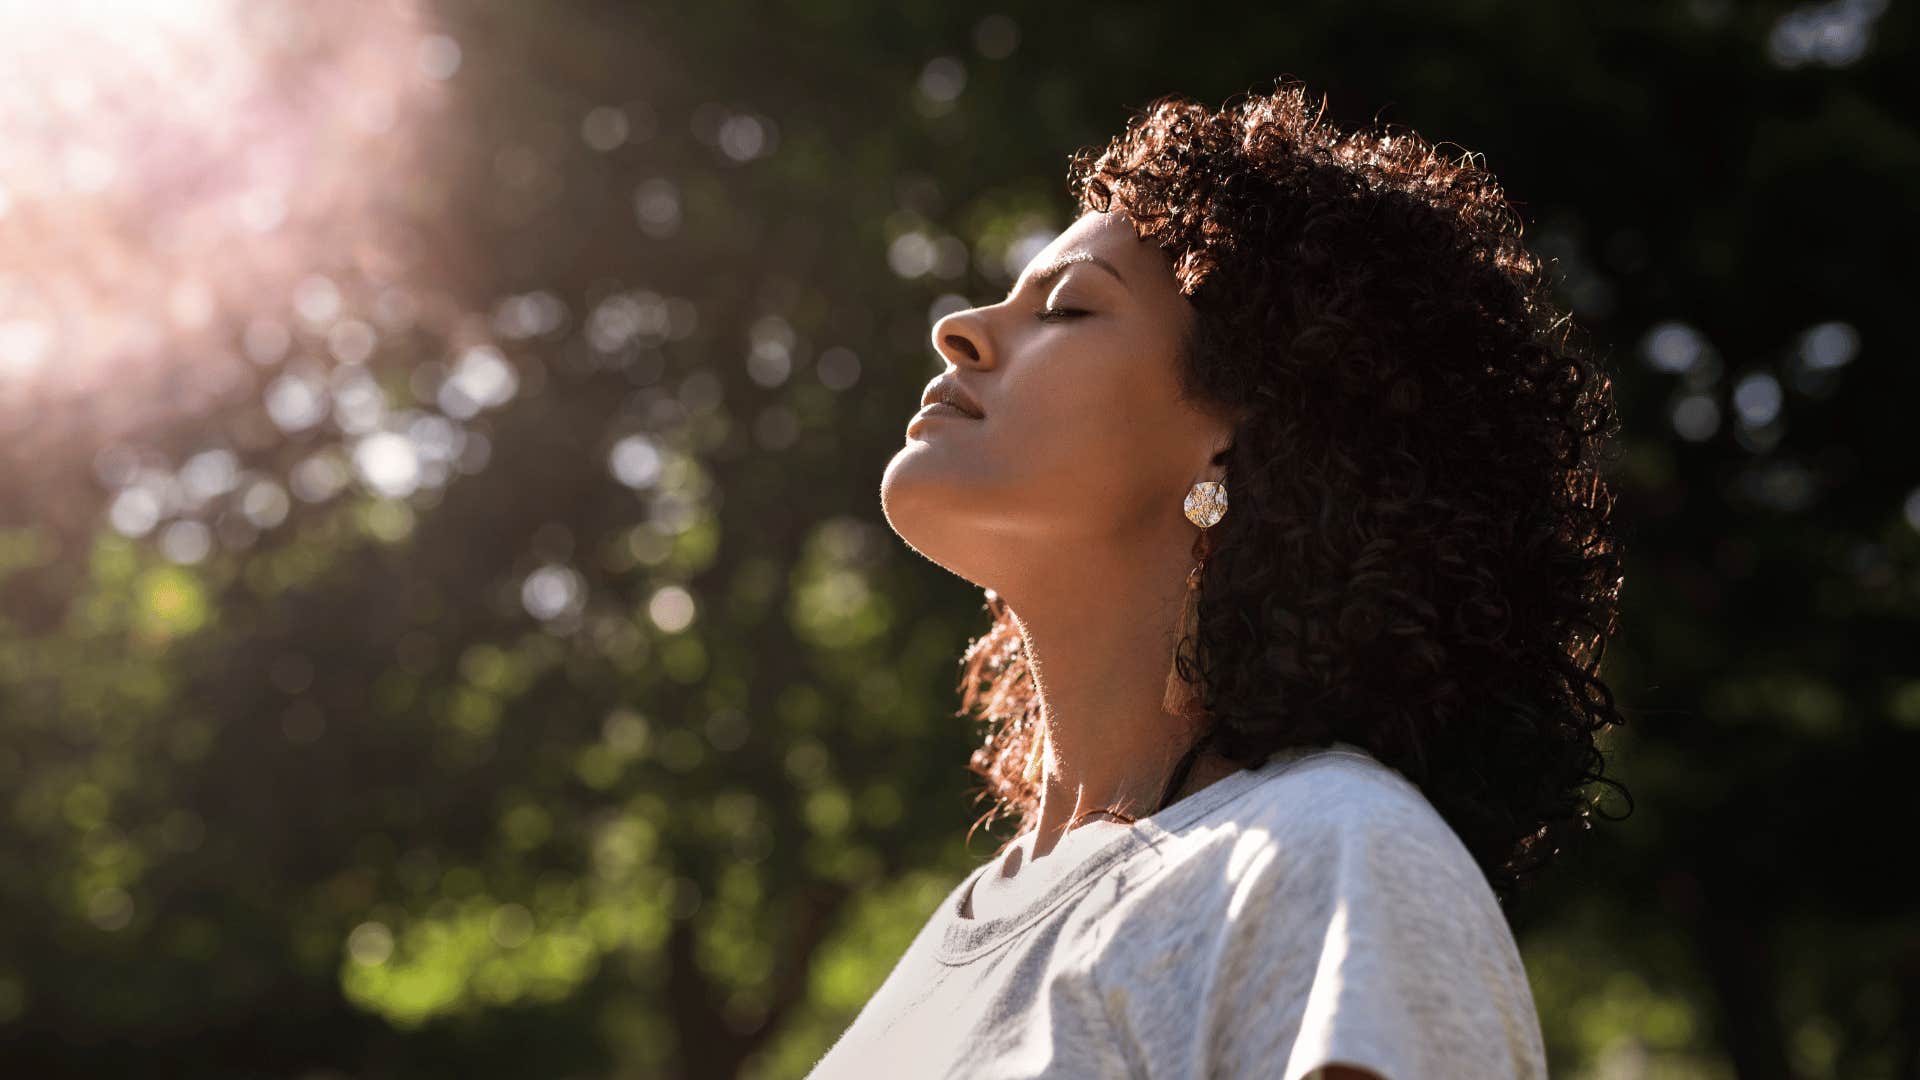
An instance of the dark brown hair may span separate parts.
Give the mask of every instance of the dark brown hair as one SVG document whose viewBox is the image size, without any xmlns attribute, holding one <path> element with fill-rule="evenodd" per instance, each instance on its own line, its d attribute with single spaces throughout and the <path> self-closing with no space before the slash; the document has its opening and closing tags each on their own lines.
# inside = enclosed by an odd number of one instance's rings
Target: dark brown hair
<svg viewBox="0 0 1920 1080">
<path fill-rule="evenodd" d="M 1231 510 L 1211 531 L 1187 678 L 1207 712 L 1200 736 L 1170 776 L 1158 809 L 1168 804 L 1204 746 L 1250 768 L 1286 747 L 1354 742 L 1414 782 L 1465 843 L 1501 901 L 1589 824 L 1588 784 L 1609 783 L 1595 735 L 1623 721 L 1599 670 L 1624 581 L 1601 459 L 1618 427 L 1610 379 L 1551 300 L 1549 267 L 1520 244 L 1522 225 L 1493 176 L 1466 155 L 1452 161 L 1396 124 L 1348 134 L 1329 126 L 1296 81 L 1280 80 L 1271 94 L 1245 96 L 1213 110 L 1175 94 L 1150 102 L 1099 152 L 1075 152 L 1067 175 L 1080 212 L 1123 209 L 1141 236 L 1166 250 L 1195 316 L 1178 365 L 1186 398 L 1243 417 L 1224 459 Z M 1039 798 L 1022 773 L 1038 732 L 1038 707 L 1020 633 L 1003 599 L 987 591 L 993 625 L 963 655 L 962 715 L 976 714 L 988 730 L 970 762 L 994 804 L 975 826 L 1010 815 L 1026 830 Z"/>
</svg>

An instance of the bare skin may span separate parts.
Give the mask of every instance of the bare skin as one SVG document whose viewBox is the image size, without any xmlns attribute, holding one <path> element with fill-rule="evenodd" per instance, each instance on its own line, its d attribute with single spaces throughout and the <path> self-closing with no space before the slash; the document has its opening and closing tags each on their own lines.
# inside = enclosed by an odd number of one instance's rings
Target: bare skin
<svg viewBox="0 0 1920 1080">
<path fill-rule="evenodd" d="M 1179 399 L 1175 362 L 1179 341 L 1193 316 L 1164 251 L 1140 239 L 1123 212 L 1084 214 L 1035 257 L 1005 301 L 949 314 L 933 327 L 933 344 L 980 407 L 981 419 L 937 416 L 922 422 L 887 466 L 881 485 L 882 508 L 895 531 L 921 555 L 1007 600 L 1026 643 L 1044 726 L 1044 774 L 1037 822 L 982 885 L 982 899 L 1025 867 L 1046 862 L 1072 823 L 1091 811 L 1114 804 L 1135 817 L 1152 812 L 1174 765 L 1196 734 L 1161 706 L 1197 527 L 1184 516 L 1182 504 L 1193 483 L 1225 478 L 1214 458 L 1230 443 L 1234 422 Z M 1210 754 L 1198 758 L 1179 798 L 1238 770 L 1232 762 Z M 1046 282 L 1034 278 L 1058 258 L 1091 255 L 1107 262 L 1117 275 L 1092 260 L 1077 261 Z M 1044 320 L 1044 308 L 1080 313 Z M 1125 827 L 1096 814 L 1108 834 Z"/>
</svg>

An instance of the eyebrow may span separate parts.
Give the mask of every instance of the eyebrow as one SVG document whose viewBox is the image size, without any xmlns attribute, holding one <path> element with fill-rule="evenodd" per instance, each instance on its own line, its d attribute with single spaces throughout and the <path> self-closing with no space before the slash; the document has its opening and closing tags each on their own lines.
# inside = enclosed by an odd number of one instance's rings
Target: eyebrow
<svg viewBox="0 0 1920 1080">
<path fill-rule="evenodd" d="M 1091 263 L 1104 269 L 1124 286 L 1126 282 L 1116 267 L 1106 259 L 1088 252 L 1080 251 L 1061 256 L 1034 271 L 1025 284 L 1029 286 L 1043 286 L 1061 274 L 1071 266 L 1082 263 Z M 1015 288 L 1009 294 L 1009 299 L 1020 291 L 1021 283 L 1016 281 Z"/>
</svg>

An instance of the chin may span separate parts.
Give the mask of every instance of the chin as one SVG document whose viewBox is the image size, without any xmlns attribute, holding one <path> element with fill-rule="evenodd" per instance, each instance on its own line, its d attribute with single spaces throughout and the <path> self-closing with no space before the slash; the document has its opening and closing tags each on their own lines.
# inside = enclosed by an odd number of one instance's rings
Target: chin
<svg viewBox="0 0 1920 1080">
<path fill-rule="evenodd" d="M 969 527 L 956 511 L 964 497 L 950 484 L 934 477 L 931 469 L 922 471 L 914 460 L 923 456 L 908 447 L 894 457 L 883 477 L 880 488 L 881 511 L 891 529 L 917 554 L 961 577 L 971 580 L 966 571 L 970 551 L 977 562 L 979 544 L 969 542 Z"/>
</svg>

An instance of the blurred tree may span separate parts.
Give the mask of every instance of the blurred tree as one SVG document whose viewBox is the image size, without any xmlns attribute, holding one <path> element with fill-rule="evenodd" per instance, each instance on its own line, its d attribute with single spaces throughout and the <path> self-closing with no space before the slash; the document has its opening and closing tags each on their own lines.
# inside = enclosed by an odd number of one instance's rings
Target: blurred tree
<svg viewBox="0 0 1920 1080">
<path fill-rule="evenodd" d="M 18 1075 L 801 1075 L 853 1016 L 938 899 L 989 845 L 968 845 L 971 729 L 952 715 L 959 650 L 984 624 L 976 593 L 907 554 L 877 513 L 876 482 L 935 364 L 930 318 L 997 293 L 1067 218 L 1065 155 L 1116 133 L 1131 107 L 1176 90 L 1212 101 L 1299 75 L 1346 126 L 1380 117 L 1484 155 L 1560 267 L 1574 314 L 1616 357 L 1627 430 L 1628 615 L 1608 673 L 1635 723 L 1613 745 L 1636 804 L 1514 912 L 1558 1075 L 1874 1076 L 1920 1074 L 1920 922 L 1878 875 L 1920 724 L 1920 678 L 1910 659 L 1920 595 L 1920 491 L 1899 417 L 1920 387 L 1893 350 L 1916 214 L 1911 13 L 1870 5 L 1324 5 L 1260 13 L 1219 5 L 1050 8 L 1042 15 L 919 4 L 532 5 L 472 0 L 400 25 L 391 60 L 444 89 L 444 102 L 313 175 L 368 184 L 373 224 L 336 248 L 259 236 L 208 346 L 246 357 L 232 391 L 174 400 L 185 367 L 67 395 L 0 394 L 11 470 L 0 508 L 0 1069 Z M 293 94 L 347 79 L 329 9 L 251 4 L 245 34 Z M 257 253 L 279 243 L 313 263 L 282 283 Z M 0 231 L 43 220 L 17 181 Z M 280 121 L 328 131 L 360 114 L 313 108 Z"/>
</svg>

